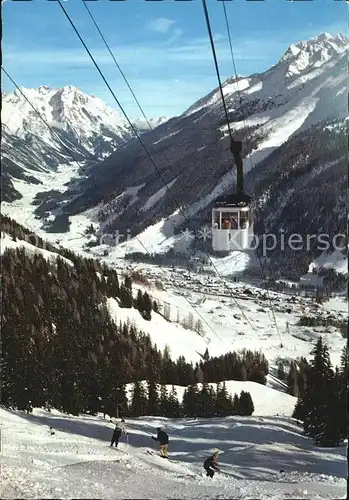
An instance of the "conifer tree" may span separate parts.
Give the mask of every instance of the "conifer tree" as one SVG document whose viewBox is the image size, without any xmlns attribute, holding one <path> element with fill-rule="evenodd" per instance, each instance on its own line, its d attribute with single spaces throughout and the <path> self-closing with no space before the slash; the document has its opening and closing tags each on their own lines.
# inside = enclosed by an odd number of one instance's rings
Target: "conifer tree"
<svg viewBox="0 0 349 500">
<path fill-rule="evenodd" d="M 168 416 L 175 418 L 176 418 L 180 417 L 181 413 L 181 407 L 178 398 L 177 392 L 175 386 L 173 385 L 169 395 L 168 402 Z"/>
<path fill-rule="evenodd" d="M 182 412 L 184 416 L 191 417 L 195 417 L 199 414 L 200 410 L 199 399 L 199 393 L 198 388 L 196 384 L 191 384 L 193 385 L 188 386 L 184 392 L 182 404 Z"/>
<path fill-rule="evenodd" d="M 169 410 L 169 399 L 168 392 L 166 387 L 163 383 L 160 387 L 160 398 L 159 402 L 160 416 L 168 416 Z"/>
<path fill-rule="evenodd" d="M 338 400 L 337 404 L 339 408 L 340 417 L 339 417 L 338 421 L 340 428 L 340 433 L 341 439 L 348 438 L 349 411 L 348 404 L 349 382 L 349 375 L 348 371 L 349 363 L 349 351 L 347 343 L 343 349 L 340 360 L 340 366 L 339 370 L 337 374 L 338 394 Z"/>
<path fill-rule="evenodd" d="M 209 352 L 207 347 L 204 353 L 203 358 L 204 361 L 209 361 L 210 359 L 210 357 Z"/>
<path fill-rule="evenodd" d="M 150 321 L 151 319 L 152 303 L 150 298 L 147 292 L 146 291 L 143 295 L 143 310 L 142 314 L 144 319 Z"/>
<path fill-rule="evenodd" d="M 243 414 L 241 412 L 240 401 L 239 396 L 235 393 L 233 398 L 232 407 L 232 414 L 235 415 L 239 415 Z"/>
<path fill-rule="evenodd" d="M 141 291 L 142 290 L 138 290 L 136 300 L 135 298 L 134 307 L 142 314 L 144 310 L 144 306 L 143 295 Z"/>
<path fill-rule="evenodd" d="M 146 415 L 147 409 L 147 399 L 145 390 L 141 382 L 138 381 L 133 384 L 132 395 L 131 406 L 130 410 L 132 415 L 137 417 Z"/>
<path fill-rule="evenodd" d="M 315 437 L 321 426 L 321 414 L 326 414 L 326 410 L 328 393 L 332 384 L 333 373 L 330 361 L 328 347 L 323 344 L 322 337 L 320 337 L 311 353 L 314 357 L 310 364 L 310 369 L 307 383 L 307 387 L 304 402 L 304 431 L 308 436 Z"/>
<path fill-rule="evenodd" d="M 222 386 L 218 382 L 216 389 L 216 399 L 215 414 L 222 417 L 230 415 L 232 410 L 231 400 L 230 400 L 226 385 L 224 381 Z"/>
<path fill-rule="evenodd" d="M 320 417 L 314 437 L 314 441 L 316 445 L 331 447 L 336 446 L 342 441 L 341 432 L 341 421 L 345 418 L 341 411 L 341 408 L 338 400 L 340 379 L 339 378 L 339 373 L 337 372 L 327 381 L 328 387 L 328 391 L 325 396 Z"/>
<path fill-rule="evenodd" d="M 153 377 L 152 377 L 147 381 L 148 403 L 148 407 L 147 414 L 151 416 L 155 416 L 160 414 L 160 405 L 158 391 L 158 387 Z"/>
<path fill-rule="evenodd" d="M 253 414 L 254 410 L 254 406 L 252 398 L 249 392 L 243 391 L 241 391 L 239 400 L 239 404 L 240 414 L 242 415 L 249 416 Z"/>
<path fill-rule="evenodd" d="M 283 381 L 284 379 L 285 381 L 286 376 L 284 368 L 284 364 L 281 362 L 279 362 L 278 365 L 278 378 Z"/>
<path fill-rule="evenodd" d="M 201 390 L 199 393 L 199 406 L 200 416 L 208 417 L 209 418 L 215 416 L 216 399 L 216 395 L 214 390 L 208 383 L 203 383 Z"/>
<path fill-rule="evenodd" d="M 290 364 L 290 366 L 289 371 L 287 377 L 287 381 L 288 393 L 296 397 L 299 397 L 298 378 L 297 368 L 295 363 L 293 360 Z"/>
</svg>

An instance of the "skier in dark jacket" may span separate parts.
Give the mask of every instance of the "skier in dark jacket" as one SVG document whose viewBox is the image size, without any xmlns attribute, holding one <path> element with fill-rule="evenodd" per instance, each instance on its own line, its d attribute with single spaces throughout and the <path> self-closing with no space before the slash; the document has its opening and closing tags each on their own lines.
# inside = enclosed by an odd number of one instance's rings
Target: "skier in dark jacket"
<svg viewBox="0 0 349 500">
<path fill-rule="evenodd" d="M 168 450 L 169 438 L 167 433 L 159 428 L 157 430 L 157 437 L 152 436 L 152 440 L 159 441 L 160 445 L 160 456 L 164 458 L 168 458 L 167 454 Z"/>
<path fill-rule="evenodd" d="M 110 446 L 112 447 L 115 442 L 115 447 L 119 446 L 118 445 L 118 443 L 122 433 L 126 435 L 127 435 L 126 427 L 124 418 L 123 420 L 122 418 L 121 422 L 116 424 L 113 434 Z"/>
<path fill-rule="evenodd" d="M 204 468 L 206 471 L 206 476 L 208 476 L 212 479 L 216 470 L 220 471 L 217 465 L 218 453 L 218 451 L 215 451 L 213 455 L 206 459 L 204 463 Z"/>
</svg>

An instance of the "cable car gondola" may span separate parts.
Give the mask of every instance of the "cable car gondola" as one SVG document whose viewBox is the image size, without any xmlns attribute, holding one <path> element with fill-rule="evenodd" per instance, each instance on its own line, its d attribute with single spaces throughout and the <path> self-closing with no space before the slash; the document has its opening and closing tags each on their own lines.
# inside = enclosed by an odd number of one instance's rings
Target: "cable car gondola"
<svg viewBox="0 0 349 500">
<path fill-rule="evenodd" d="M 222 252 L 239 251 L 245 251 L 249 249 L 254 236 L 253 231 L 253 221 L 252 198 L 244 193 L 243 180 L 243 164 L 241 156 L 242 148 L 242 141 L 236 141 L 231 136 L 231 149 L 237 170 L 236 192 L 226 196 L 222 196 L 216 199 L 212 211 L 212 247 L 214 251 Z"/>
</svg>

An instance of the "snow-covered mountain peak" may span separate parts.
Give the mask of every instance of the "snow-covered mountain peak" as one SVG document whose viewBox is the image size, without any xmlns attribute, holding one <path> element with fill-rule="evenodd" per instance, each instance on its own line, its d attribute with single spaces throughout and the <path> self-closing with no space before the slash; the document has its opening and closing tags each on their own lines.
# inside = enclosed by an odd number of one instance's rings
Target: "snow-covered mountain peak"
<svg viewBox="0 0 349 500">
<path fill-rule="evenodd" d="M 2 123 L 6 132 L 23 139 L 29 134 L 35 136 L 50 144 L 52 140 L 52 134 L 39 115 L 52 127 L 63 131 L 70 136 L 70 140 L 77 141 L 87 151 L 98 156 L 101 149 L 100 144 L 106 141 L 124 141 L 131 137 L 128 123 L 118 112 L 105 104 L 101 99 L 84 93 L 76 87 L 68 86 L 58 89 L 53 89 L 47 86 L 32 89 L 22 88 L 4 96 L 2 110 Z M 38 111 L 34 111 L 33 106 Z"/>
<path fill-rule="evenodd" d="M 328 33 L 324 32 L 306 41 L 300 41 L 294 44 L 291 44 L 280 60 L 280 63 L 289 63 L 293 65 L 293 68 L 290 68 L 290 73 L 304 70 L 308 66 L 320 66 L 332 57 L 342 53 L 349 48 L 349 38 L 340 33 L 338 35 L 334 36 Z"/>
</svg>

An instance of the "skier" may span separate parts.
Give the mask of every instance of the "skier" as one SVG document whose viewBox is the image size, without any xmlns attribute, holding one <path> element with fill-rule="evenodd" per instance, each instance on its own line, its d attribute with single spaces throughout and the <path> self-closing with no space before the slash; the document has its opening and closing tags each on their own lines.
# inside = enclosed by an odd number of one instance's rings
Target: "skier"
<svg viewBox="0 0 349 500">
<path fill-rule="evenodd" d="M 206 471 L 206 476 L 208 476 L 212 479 L 216 470 L 220 471 L 217 465 L 218 453 L 218 451 L 215 451 L 212 456 L 211 456 L 205 460 L 204 464 L 204 468 Z"/>
<path fill-rule="evenodd" d="M 152 436 L 152 439 L 160 442 L 160 456 L 163 458 L 168 458 L 167 452 L 168 450 L 169 438 L 167 433 L 160 428 L 157 428 L 157 437 Z"/>
<path fill-rule="evenodd" d="M 115 442 L 115 447 L 119 446 L 118 445 L 119 440 L 121 436 L 121 434 L 125 434 L 127 436 L 128 434 L 126 430 L 125 421 L 126 420 L 122 419 L 121 422 L 117 423 L 114 430 L 110 446 L 112 447 Z"/>
</svg>

